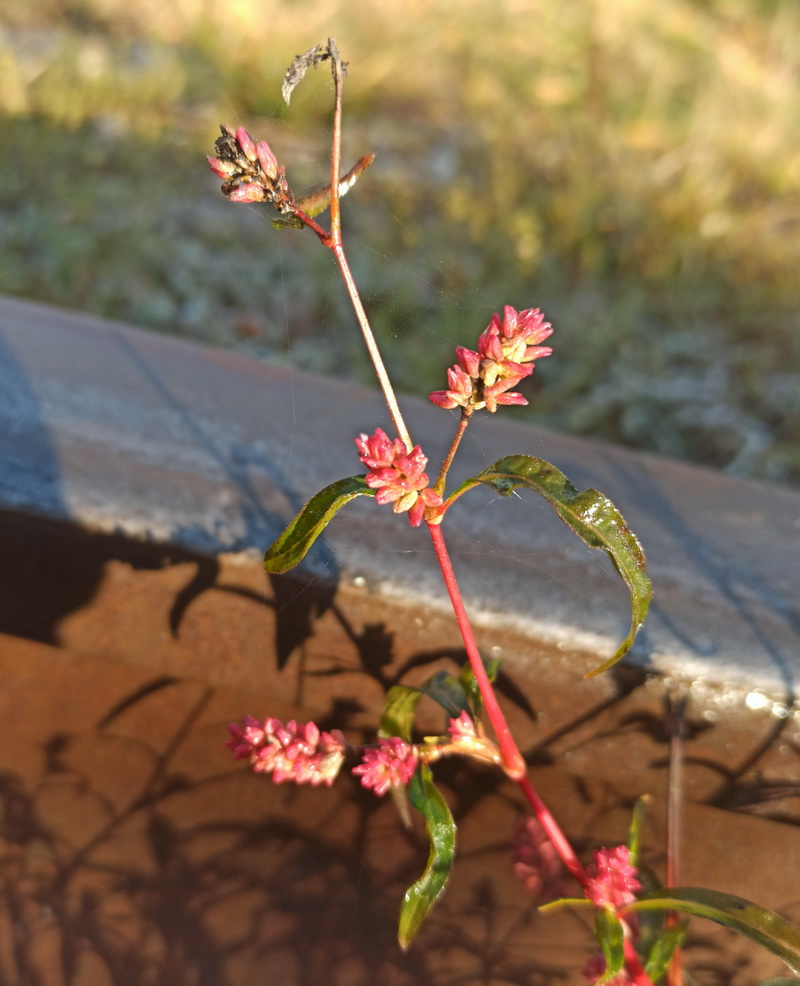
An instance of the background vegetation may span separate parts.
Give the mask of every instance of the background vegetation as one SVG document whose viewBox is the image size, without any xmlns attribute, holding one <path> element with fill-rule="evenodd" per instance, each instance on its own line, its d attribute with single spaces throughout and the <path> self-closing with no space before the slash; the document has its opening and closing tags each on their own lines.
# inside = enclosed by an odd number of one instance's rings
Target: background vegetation
<svg viewBox="0 0 800 986">
<path fill-rule="evenodd" d="M 0 105 L 4 152 L 0 158 L 0 290 L 121 319 L 325 372 L 369 379 L 346 301 L 327 257 L 308 232 L 273 232 L 265 210 L 228 205 L 204 164 L 220 122 L 245 125 L 274 146 L 297 192 L 325 175 L 330 114 L 330 78 L 322 73 L 299 88 L 288 111 L 280 101 L 279 82 L 290 57 L 333 34 L 352 67 L 346 90 L 345 166 L 370 149 L 379 157 L 347 203 L 345 215 L 360 282 L 404 389 L 438 388 L 455 342 L 471 342 L 502 303 L 542 307 L 556 327 L 557 355 L 536 369 L 531 417 L 543 424 L 713 465 L 736 474 L 800 484 L 800 7 L 795 0 L 492 0 L 405 0 L 402 5 L 366 0 L 5 0 L 0 43 Z"/>
</svg>

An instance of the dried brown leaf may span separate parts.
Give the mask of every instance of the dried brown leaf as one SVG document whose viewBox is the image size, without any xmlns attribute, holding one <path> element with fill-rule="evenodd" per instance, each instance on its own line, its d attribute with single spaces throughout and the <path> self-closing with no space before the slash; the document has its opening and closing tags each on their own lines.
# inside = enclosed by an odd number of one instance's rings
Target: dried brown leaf
<svg viewBox="0 0 800 986">
<path fill-rule="evenodd" d="M 310 67 L 316 68 L 318 64 L 329 59 L 333 59 L 335 64 L 340 64 L 344 73 L 345 66 L 341 62 L 337 45 L 333 38 L 329 38 L 326 44 L 318 45 L 299 55 L 295 56 L 285 74 L 282 86 L 282 96 L 288 105 L 294 89 L 302 80 Z"/>
</svg>

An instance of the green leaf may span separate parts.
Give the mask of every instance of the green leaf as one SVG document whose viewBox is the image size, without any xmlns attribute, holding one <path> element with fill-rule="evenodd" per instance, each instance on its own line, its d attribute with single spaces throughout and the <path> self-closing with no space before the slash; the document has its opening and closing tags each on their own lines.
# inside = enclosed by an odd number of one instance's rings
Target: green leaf
<svg viewBox="0 0 800 986">
<path fill-rule="evenodd" d="M 419 687 L 419 691 L 432 699 L 444 709 L 450 718 L 458 718 L 463 711 L 469 711 L 469 704 L 468 697 L 460 680 L 450 673 L 443 671 L 438 671 Z"/>
<path fill-rule="evenodd" d="M 611 658 L 586 676 L 592 676 L 608 669 L 626 654 L 647 614 L 652 594 L 652 585 L 646 573 L 646 560 L 642 547 L 613 503 L 595 489 L 580 491 L 553 465 L 541 459 L 525 455 L 513 455 L 501 459 L 465 483 L 448 498 L 448 503 L 479 483 L 490 486 L 502 495 L 508 495 L 521 486 L 529 488 L 543 497 L 553 506 L 559 516 L 588 546 L 605 551 L 630 590 L 632 615 L 629 633 Z"/>
<path fill-rule="evenodd" d="M 543 913 L 559 910 L 569 907 L 582 908 L 593 908 L 594 906 L 586 897 L 581 898 L 561 898 L 539 906 L 538 910 Z"/>
<path fill-rule="evenodd" d="M 470 663 L 466 663 L 462 669 L 459 678 L 461 684 L 471 703 L 474 719 L 480 719 L 482 711 L 482 696 Z M 488 659 L 480 655 L 485 670 L 490 683 L 494 684 L 500 667 L 500 660 L 496 658 Z"/>
<path fill-rule="evenodd" d="M 265 553 L 264 568 L 272 574 L 280 574 L 287 571 L 299 563 L 340 508 L 359 495 L 375 495 L 375 491 L 366 486 L 363 476 L 355 476 L 340 480 L 328 486 L 313 496 Z"/>
<path fill-rule="evenodd" d="M 662 978 L 666 973 L 674 951 L 681 944 L 687 929 L 687 923 L 684 921 L 679 924 L 662 931 L 651 949 L 645 966 L 645 970 L 649 978 L 655 982 Z"/>
<path fill-rule="evenodd" d="M 603 908 L 596 911 L 594 932 L 595 938 L 602 950 L 606 964 L 606 969 L 598 983 L 602 984 L 617 975 L 622 969 L 624 962 L 624 931 L 621 923 L 613 911 Z"/>
<path fill-rule="evenodd" d="M 456 825 L 445 800 L 433 783 L 432 774 L 429 767 L 421 765 L 417 770 L 409 785 L 409 794 L 413 805 L 424 817 L 430 844 L 430 853 L 423 876 L 406 891 L 401 908 L 398 935 L 399 944 L 404 950 L 408 947 L 418 931 L 428 912 L 445 887 L 454 859 L 456 843 Z"/>
<path fill-rule="evenodd" d="M 701 888 L 682 887 L 671 889 L 660 889 L 644 896 L 624 910 L 624 913 L 652 910 L 666 910 L 679 911 L 706 918 L 726 926 L 754 940 L 782 959 L 793 972 L 800 972 L 800 931 L 777 914 L 738 896 Z"/>
<path fill-rule="evenodd" d="M 628 843 L 630 862 L 633 866 L 638 866 L 640 843 L 640 834 L 645 811 L 651 799 L 647 794 L 637 799 L 633 812 L 629 832 Z"/>
<path fill-rule="evenodd" d="M 272 227 L 279 230 L 294 229 L 303 229 L 307 225 L 295 217 L 288 215 L 286 217 L 280 218 L 272 218 L 271 222 Z"/>
<path fill-rule="evenodd" d="M 382 713 L 378 732 L 379 736 L 387 738 L 395 735 L 411 743 L 413 719 L 417 704 L 422 696 L 421 690 L 415 687 L 400 685 L 391 687 L 387 694 Z"/>
</svg>

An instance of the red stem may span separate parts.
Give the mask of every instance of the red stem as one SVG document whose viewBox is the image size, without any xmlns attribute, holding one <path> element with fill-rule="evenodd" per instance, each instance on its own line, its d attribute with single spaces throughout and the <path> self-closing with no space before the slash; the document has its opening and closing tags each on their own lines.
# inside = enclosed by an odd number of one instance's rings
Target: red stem
<svg viewBox="0 0 800 986">
<path fill-rule="evenodd" d="M 496 734 L 505 769 L 516 781 L 525 775 L 526 765 L 503 715 L 480 655 L 464 605 L 440 525 L 428 523 L 428 527 L 469 661 L 481 694 L 486 711 Z"/>
<path fill-rule="evenodd" d="M 625 968 L 630 976 L 634 986 L 653 986 L 652 980 L 649 977 L 642 966 L 633 944 L 630 938 L 626 937 L 624 941 Z"/>
<path fill-rule="evenodd" d="M 588 876 L 568 840 L 550 812 L 530 782 L 526 775 L 517 781 L 523 793 L 531 806 L 536 817 L 561 858 L 565 866 L 583 888 L 587 885 Z"/>
<path fill-rule="evenodd" d="M 447 475 L 451 465 L 472 415 L 474 409 L 470 407 L 468 408 L 462 408 L 460 420 L 449 450 L 443 461 L 439 474 L 433 488 L 433 490 L 443 496 Z"/>
</svg>

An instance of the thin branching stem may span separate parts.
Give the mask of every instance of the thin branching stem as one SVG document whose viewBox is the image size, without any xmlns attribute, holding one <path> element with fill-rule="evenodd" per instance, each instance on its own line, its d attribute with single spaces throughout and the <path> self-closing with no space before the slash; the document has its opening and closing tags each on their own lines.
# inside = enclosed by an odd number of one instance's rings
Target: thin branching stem
<svg viewBox="0 0 800 986">
<path fill-rule="evenodd" d="M 472 407 L 462 408 L 460 421 L 448 452 L 443 462 L 438 476 L 433 488 L 438 494 L 443 495 L 447 476 L 458 448 L 471 418 L 473 411 Z"/>
<path fill-rule="evenodd" d="M 342 242 L 339 179 L 341 166 L 342 110 L 342 95 L 343 73 L 341 59 L 334 39 L 329 39 L 328 48 L 331 58 L 335 93 L 334 118 L 331 157 L 331 198 L 330 205 L 331 227 L 329 236 L 322 240 L 333 252 L 352 304 L 371 360 L 397 433 L 410 452 L 413 443 L 401 412 L 393 386 L 387 372 L 347 260 Z"/>
<path fill-rule="evenodd" d="M 341 219 L 339 185 L 341 169 L 342 102 L 343 70 L 341 58 L 334 38 L 328 38 L 328 48 L 332 62 L 332 71 L 334 82 L 334 116 L 333 135 L 331 153 L 331 200 L 330 204 L 331 238 L 332 244 L 341 244 Z"/>
<path fill-rule="evenodd" d="M 413 448 L 413 443 L 399 407 L 398 401 L 363 306 L 358 289 L 354 280 L 341 243 L 331 245 L 340 271 L 345 283 L 371 360 L 397 433 L 409 451 Z"/>
</svg>

